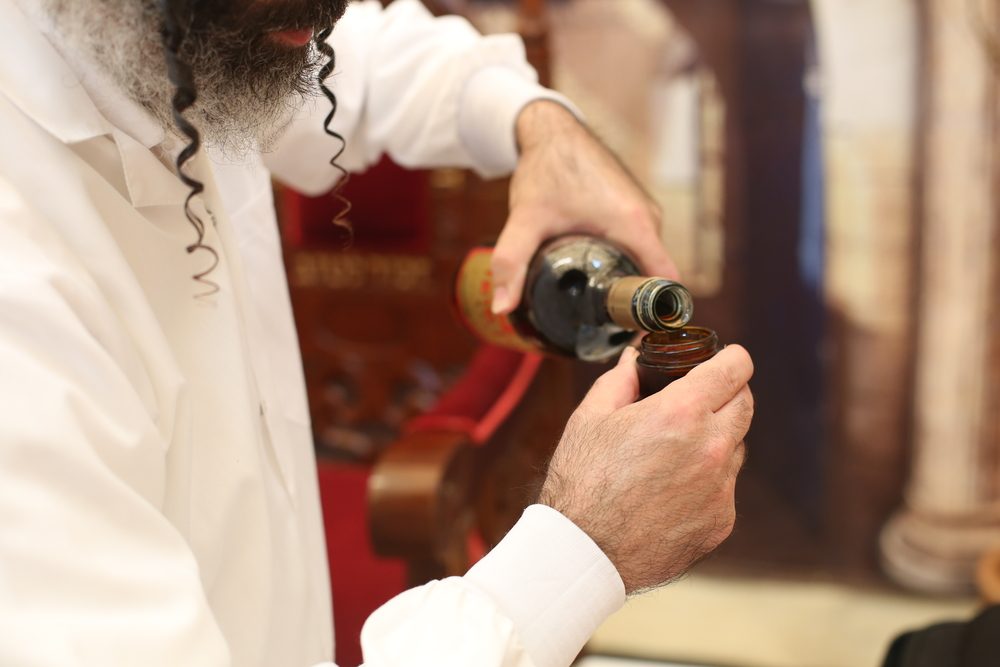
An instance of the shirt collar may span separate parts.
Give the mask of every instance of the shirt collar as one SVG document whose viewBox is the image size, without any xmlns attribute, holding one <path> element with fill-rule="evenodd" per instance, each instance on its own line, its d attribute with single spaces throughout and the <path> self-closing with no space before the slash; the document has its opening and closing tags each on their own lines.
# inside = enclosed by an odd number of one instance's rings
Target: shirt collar
<svg viewBox="0 0 1000 667">
<path fill-rule="evenodd" d="M 17 57 L 0 57 L 0 93 L 6 96 L 25 114 L 64 143 L 72 144 L 103 136 L 111 136 L 119 148 L 130 199 L 135 207 L 182 203 L 189 190 L 149 149 L 165 148 L 166 134 L 162 126 L 144 109 L 125 94 L 101 68 L 80 54 L 60 52 L 50 19 L 34 0 L 21 0 L 20 6 L 13 0 L 0 0 L 0 34 L 6 43 L 5 52 Z"/>
<path fill-rule="evenodd" d="M 82 141 L 111 132 L 110 125 L 101 115 L 73 71 L 38 28 L 12 0 L 0 0 L 0 24 L 5 44 L 5 57 L 0 57 L 0 91 L 28 116 L 61 141 L 69 143 Z"/>
</svg>

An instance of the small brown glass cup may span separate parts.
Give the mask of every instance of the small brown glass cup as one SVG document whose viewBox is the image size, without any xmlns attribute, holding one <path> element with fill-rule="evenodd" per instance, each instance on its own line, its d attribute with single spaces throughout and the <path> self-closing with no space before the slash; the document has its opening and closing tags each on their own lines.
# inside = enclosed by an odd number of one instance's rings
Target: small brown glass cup
<svg viewBox="0 0 1000 667">
<path fill-rule="evenodd" d="M 644 398 L 661 390 L 673 381 L 686 375 L 691 369 L 715 356 L 721 349 L 718 337 L 715 331 L 703 327 L 689 326 L 683 328 L 649 334 L 642 339 L 637 362 L 641 396 Z"/>
</svg>

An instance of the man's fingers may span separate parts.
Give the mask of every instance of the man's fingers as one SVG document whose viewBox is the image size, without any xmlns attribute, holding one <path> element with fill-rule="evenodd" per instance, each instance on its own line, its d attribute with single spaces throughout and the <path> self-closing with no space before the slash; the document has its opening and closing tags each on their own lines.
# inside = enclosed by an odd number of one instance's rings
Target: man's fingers
<svg viewBox="0 0 1000 667">
<path fill-rule="evenodd" d="M 633 403 L 638 399 L 639 391 L 637 368 L 635 363 L 638 353 L 635 348 L 627 347 L 622 353 L 616 366 L 601 376 L 594 384 L 581 404 L 600 414 L 607 414 Z"/>
<path fill-rule="evenodd" d="M 754 398 L 748 385 L 744 385 L 738 393 L 715 413 L 716 423 L 721 430 L 729 435 L 733 441 L 741 441 L 745 435 L 750 426 L 754 412 Z"/>
<path fill-rule="evenodd" d="M 526 269 L 531 259 L 543 240 L 540 235 L 540 230 L 547 228 L 538 217 L 545 214 L 536 211 L 530 221 L 525 218 L 531 214 L 516 210 L 511 213 L 498 239 L 493 253 L 491 266 L 494 289 L 492 308 L 493 312 L 499 314 L 509 313 L 519 304 L 524 287 Z"/>
<path fill-rule="evenodd" d="M 680 280 L 680 274 L 674 261 L 662 244 L 658 229 L 653 223 L 639 227 L 645 231 L 638 235 L 621 236 L 616 227 L 609 234 L 609 238 L 626 249 L 637 260 L 644 275 L 660 277 L 676 281 Z"/>
<path fill-rule="evenodd" d="M 661 394 L 674 397 L 681 393 L 710 412 L 716 412 L 731 401 L 746 386 L 753 374 L 753 363 L 747 351 L 740 345 L 730 345 L 708 361 L 691 370 L 686 376 L 668 386 Z"/>
</svg>

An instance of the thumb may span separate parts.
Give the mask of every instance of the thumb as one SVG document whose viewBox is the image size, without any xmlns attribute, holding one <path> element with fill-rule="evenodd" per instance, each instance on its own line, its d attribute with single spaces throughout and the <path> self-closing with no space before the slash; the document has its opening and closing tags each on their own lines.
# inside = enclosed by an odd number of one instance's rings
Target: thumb
<svg viewBox="0 0 1000 667">
<path fill-rule="evenodd" d="M 639 386 L 636 363 L 638 352 L 634 347 L 626 347 L 622 353 L 616 366 L 598 378 L 582 402 L 581 407 L 585 406 L 596 412 L 607 414 L 631 404 L 635 402 L 639 395 Z"/>
<path fill-rule="evenodd" d="M 539 230 L 544 228 L 538 219 L 520 210 L 513 210 L 495 245 L 491 263 L 494 290 L 492 306 L 493 313 L 502 314 L 511 312 L 519 304 L 523 290 L 527 267 L 542 240 Z"/>
</svg>

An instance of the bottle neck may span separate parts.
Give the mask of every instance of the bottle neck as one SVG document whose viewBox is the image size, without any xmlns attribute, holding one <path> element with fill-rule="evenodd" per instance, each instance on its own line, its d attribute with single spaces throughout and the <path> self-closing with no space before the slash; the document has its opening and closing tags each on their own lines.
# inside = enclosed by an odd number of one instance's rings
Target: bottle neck
<svg viewBox="0 0 1000 667">
<path fill-rule="evenodd" d="M 636 331 L 660 332 L 678 329 L 687 325 L 693 316 L 693 298 L 689 291 L 679 283 L 661 278 L 636 276 L 628 276 L 614 280 L 607 292 L 606 308 L 609 318 L 616 324 L 625 329 Z"/>
</svg>

